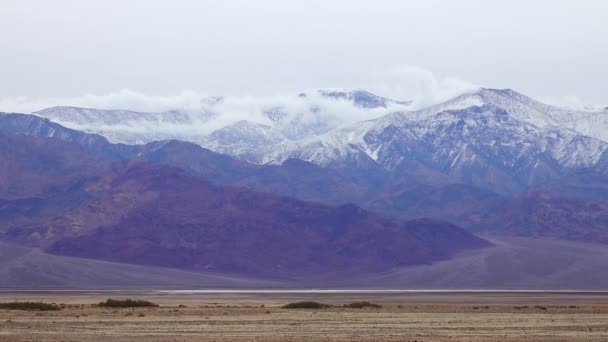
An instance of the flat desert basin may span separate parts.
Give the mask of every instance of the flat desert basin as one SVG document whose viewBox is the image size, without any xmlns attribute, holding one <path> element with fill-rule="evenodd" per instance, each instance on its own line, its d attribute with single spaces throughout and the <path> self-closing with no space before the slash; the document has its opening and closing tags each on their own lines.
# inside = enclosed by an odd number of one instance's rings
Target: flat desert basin
<svg viewBox="0 0 608 342">
<path fill-rule="evenodd" d="M 58 304 L 63 308 L 58 311 L 34 311 L 0 310 L 0 341 L 276 341 L 558 341 L 608 341 L 608 292 L 484 291 L 371 291 L 361 290 L 339 291 L 316 290 L 258 291 L 235 290 L 173 291 L 136 290 L 132 291 L 7 291 L 0 291 L 0 302 L 19 301 L 41 301 Z M 122 299 L 127 298 L 148 300 L 161 305 L 157 308 L 105 308 L 94 305 L 108 298 Z M 315 301 L 332 306 L 324 309 L 282 309 L 283 304 L 297 301 Z M 356 301 L 368 301 L 383 307 L 356 309 L 342 307 Z"/>
</svg>

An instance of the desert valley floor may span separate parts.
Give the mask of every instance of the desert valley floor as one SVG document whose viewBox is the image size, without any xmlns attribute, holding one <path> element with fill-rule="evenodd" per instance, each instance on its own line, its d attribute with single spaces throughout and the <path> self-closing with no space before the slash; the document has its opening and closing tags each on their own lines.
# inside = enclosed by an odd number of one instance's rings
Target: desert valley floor
<svg viewBox="0 0 608 342">
<path fill-rule="evenodd" d="M 446 341 L 606 341 L 608 337 L 608 293 L 602 292 L 448 292 L 304 293 L 300 292 L 236 293 L 180 293 L 149 291 L 54 291 L 13 292 L 0 292 L 0 302 L 15 300 L 39 300 L 62 304 L 62 310 L 51 312 L 17 311 L 0 310 L 0 341 L 231 341 L 235 340 L 248 341 Z M 97 307 L 92 305 L 108 298 L 143 298 L 160 304 L 159 308 L 137 309 L 113 309 Z M 299 300 L 313 300 L 336 306 L 328 309 L 282 309 L 283 304 Z M 382 308 L 353 309 L 341 308 L 343 304 L 363 300 L 379 304 Z"/>
</svg>

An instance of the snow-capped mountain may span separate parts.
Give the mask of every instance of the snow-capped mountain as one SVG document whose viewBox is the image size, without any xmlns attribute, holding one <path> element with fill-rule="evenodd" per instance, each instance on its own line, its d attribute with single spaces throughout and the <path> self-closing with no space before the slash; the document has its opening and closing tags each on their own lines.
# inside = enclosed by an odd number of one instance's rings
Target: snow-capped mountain
<svg viewBox="0 0 608 342">
<path fill-rule="evenodd" d="M 458 96 L 446 102 L 411 113 L 401 113 L 407 115 L 407 119 L 423 119 L 444 110 L 465 108 L 474 105 L 489 105 L 504 109 L 515 119 L 534 125 L 540 128 L 550 127 L 571 129 L 579 133 L 608 142 L 608 111 L 592 110 L 576 110 L 557 107 L 545 104 L 510 89 L 483 89 Z"/>
<path fill-rule="evenodd" d="M 282 142 L 288 141 L 288 139 L 280 130 L 273 126 L 255 123 L 244 120 L 217 130 L 208 136 L 204 137 L 199 140 L 199 144 L 219 153 L 239 156 L 239 158 L 253 163 L 257 160 L 256 153 L 260 148 L 277 145 Z"/>
<path fill-rule="evenodd" d="M 363 108 L 378 108 L 380 107 L 385 108 L 394 105 L 404 105 L 406 106 L 411 105 L 412 101 L 398 101 L 379 96 L 367 91 L 359 89 L 352 90 L 350 89 L 322 89 L 317 91 L 321 96 L 330 97 L 338 99 L 344 99 L 352 102 L 356 106 Z"/>
<path fill-rule="evenodd" d="M 87 125 L 92 123 L 108 125 L 112 125 L 118 122 L 143 121 L 166 123 L 186 122 L 190 119 L 185 113 L 177 111 L 159 112 L 138 112 L 126 110 L 102 110 L 86 108 L 60 106 L 44 109 L 34 113 L 38 115 L 45 117 L 54 121 L 61 121 L 79 125 Z"/>
<path fill-rule="evenodd" d="M 528 186 L 552 179 L 570 171 L 591 168 L 608 159 L 608 112 L 571 110 L 547 105 L 512 90 L 482 89 L 455 97 L 446 102 L 414 111 L 403 111 L 409 103 L 387 99 L 361 90 L 319 90 L 300 94 L 285 102 L 256 102 L 253 111 L 248 107 L 235 107 L 229 98 L 217 98 L 204 107 L 203 114 L 178 112 L 146 113 L 123 111 L 105 111 L 60 107 L 44 110 L 36 113 L 68 127 L 101 134 L 113 142 L 140 143 L 165 139 L 177 139 L 193 142 L 217 152 L 230 155 L 256 164 L 279 164 L 290 158 L 300 159 L 320 165 L 340 169 L 361 170 L 362 176 L 376 168 L 389 173 L 398 180 L 408 177 L 427 182 L 457 182 L 489 188 L 501 192 L 520 191 Z M 225 115 L 245 118 L 237 121 L 225 121 Z M 247 111 L 246 115 L 235 114 L 234 108 Z"/>
<path fill-rule="evenodd" d="M 174 139 L 193 142 L 217 152 L 236 156 L 245 160 L 257 162 L 258 151 L 286 142 L 299 140 L 320 135 L 332 130 L 346 122 L 354 122 L 364 118 L 381 116 L 397 109 L 402 109 L 409 105 L 409 101 L 398 101 L 375 95 L 367 91 L 355 89 L 321 89 L 299 94 L 290 98 L 253 101 L 245 104 L 235 103 L 234 99 L 223 97 L 204 99 L 199 111 L 140 112 L 125 110 L 105 110 L 71 107 L 57 107 L 49 108 L 33 113 L 70 128 L 102 135 L 113 143 L 141 144 L 162 140 Z M 243 117 L 243 120 L 231 120 L 232 116 Z M 247 112 L 244 116 L 236 111 Z"/>
<path fill-rule="evenodd" d="M 183 140 L 195 139 L 197 135 L 195 131 L 186 129 L 198 121 L 205 121 L 210 119 L 212 113 L 204 113 L 198 116 L 196 120 L 186 112 L 176 110 L 163 112 L 140 112 L 125 110 L 106 110 L 63 106 L 44 109 L 33 114 L 43 117 L 70 128 L 90 133 L 95 133 L 105 136 L 109 141 L 128 144 L 143 144 L 153 141 L 189 137 Z M 181 128 L 178 133 L 171 128 Z"/>
<path fill-rule="evenodd" d="M 103 135 L 110 141 L 116 143 L 139 144 L 168 139 L 175 139 L 193 142 L 220 152 L 243 157 L 265 147 L 272 146 L 282 142 L 293 141 L 323 134 L 345 123 L 350 123 L 373 117 L 378 117 L 393 111 L 406 108 L 409 102 L 393 100 L 375 95 L 363 90 L 333 89 L 309 91 L 295 96 L 265 99 L 220 97 L 202 99 L 199 109 L 184 111 L 177 110 L 162 112 L 139 112 L 123 110 L 105 110 L 70 107 L 56 107 L 44 109 L 33 114 L 46 118 L 70 128 Z"/>
<path fill-rule="evenodd" d="M 460 182 L 489 188 L 502 192 L 519 191 L 530 185 L 539 183 L 559 176 L 569 171 L 593 167 L 607 154 L 608 143 L 581 132 L 577 128 L 594 126 L 592 122 L 596 117 L 568 111 L 542 104 L 511 90 L 482 89 L 477 92 L 462 95 L 447 102 L 417 111 L 392 113 L 383 117 L 358 123 L 329 132 L 320 136 L 277 145 L 261 153 L 258 158 L 259 163 L 280 163 L 289 158 L 296 158 L 331 167 L 352 167 L 353 163 L 369 165 L 372 161 L 398 178 L 411 177 L 428 181 Z M 596 132 L 603 133 L 596 127 L 602 125 L 608 117 L 605 113 L 595 125 Z"/>
<path fill-rule="evenodd" d="M 102 136 L 94 134 L 89 134 L 76 130 L 68 129 L 47 119 L 42 119 L 32 115 L 28 115 L 0 112 L 0 134 L 15 134 L 47 138 L 53 138 L 71 143 L 75 143 L 84 146 L 89 147 L 107 143 L 107 139 Z"/>
</svg>

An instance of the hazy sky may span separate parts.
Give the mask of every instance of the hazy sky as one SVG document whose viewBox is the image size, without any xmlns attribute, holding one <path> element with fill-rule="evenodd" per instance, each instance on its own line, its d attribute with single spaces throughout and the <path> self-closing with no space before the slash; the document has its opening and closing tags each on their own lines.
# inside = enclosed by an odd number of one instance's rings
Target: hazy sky
<svg viewBox="0 0 608 342">
<path fill-rule="evenodd" d="M 228 94 L 251 95 L 325 87 L 356 87 L 372 89 L 394 97 L 411 98 L 413 92 L 457 89 L 463 85 L 456 79 L 487 87 L 512 88 L 536 97 L 549 96 L 559 98 L 572 95 L 592 103 L 608 103 L 608 1 L 555 0 L 499 1 L 422 1 L 236 0 L 200 1 L 56 0 L 0 0 L 0 98 L 27 96 L 31 98 L 72 97 L 88 94 L 106 94 L 125 89 L 155 96 L 178 94 L 185 90 L 214 95 Z"/>
</svg>

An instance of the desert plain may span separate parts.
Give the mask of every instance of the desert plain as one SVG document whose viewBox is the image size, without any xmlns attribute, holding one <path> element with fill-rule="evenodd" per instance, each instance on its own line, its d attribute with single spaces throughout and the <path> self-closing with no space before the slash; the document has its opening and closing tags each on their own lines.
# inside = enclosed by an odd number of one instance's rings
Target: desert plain
<svg viewBox="0 0 608 342">
<path fill-rule="evenodd" d="M 283 341 L 572 341 L 608 341 L 608 292 L 466 292 L 299 292 L 293 291 L 245 292 L 93 291 L 4 291 L 0 294 L 0 302 L 17 301 L 41 301 L 58 304 L 63 308 L 58 311 L 34 311 L 0 310 L 0 341 Z M 156 308 L 103 308 L 95 305 L 108 298 L 133 298 L 149 300 L 160 305 Z M 333 306 L 325 309 L 283 309 L 284 304 L 297 301 L 316 301 Z M 342 305 L 357 301 L 368 301 L 381 305 L 381 308 L 351 309 Z"/>
</svg>

